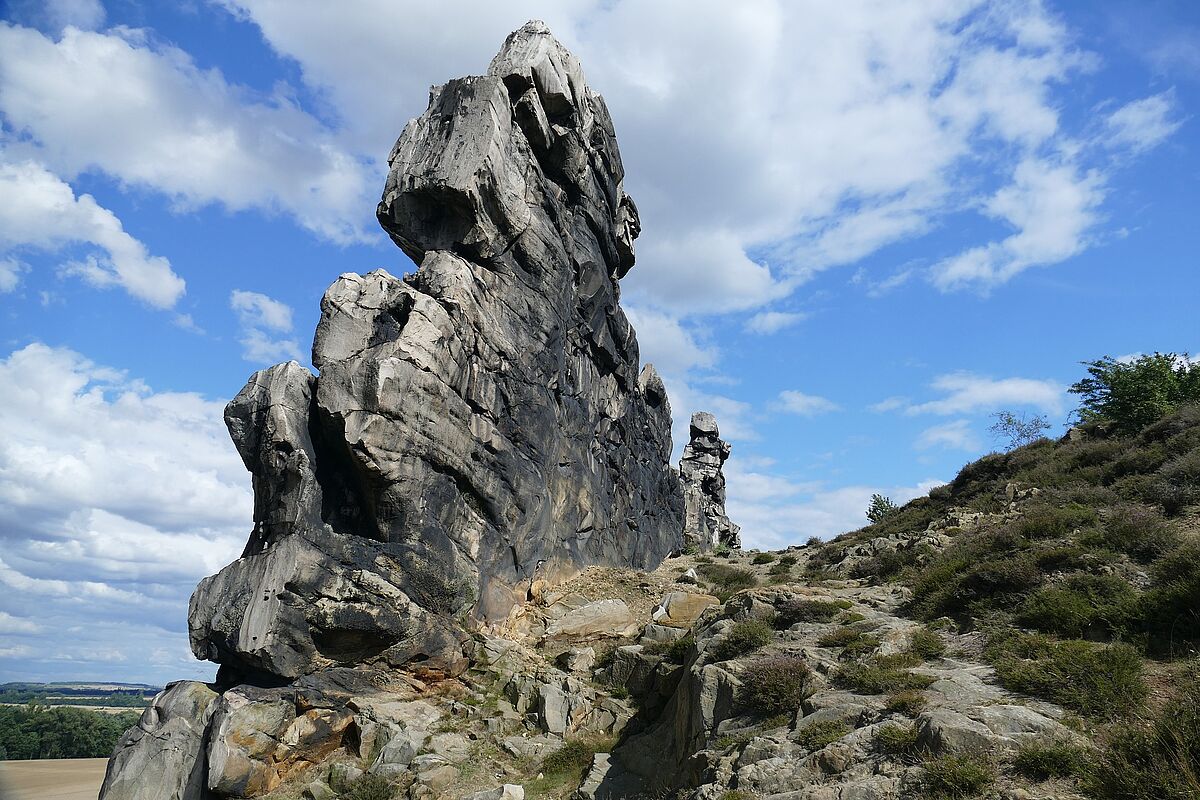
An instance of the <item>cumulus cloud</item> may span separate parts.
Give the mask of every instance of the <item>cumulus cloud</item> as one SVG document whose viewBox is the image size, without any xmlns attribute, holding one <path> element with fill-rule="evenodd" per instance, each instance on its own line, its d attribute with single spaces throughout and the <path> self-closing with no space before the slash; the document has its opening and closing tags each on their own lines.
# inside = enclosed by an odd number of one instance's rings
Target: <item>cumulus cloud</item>
<svg viewBox="0 0 1200 800">
<path fill-rule="evenodd" d="M 976 451 L 981 447 L 981 443 L 977 435 L 971 430 L 969 420 L 960 419 L 927 428 L 918 435 L 914 445 L 919 450 L 925 450 L 933 448 L 940 448 L 969 451 Z"/>
<path fill-rule="evenodd" d="M 917 404 L 904 404 L 899 398 L 890 398 L 875 406 L 875 410 L 888 410 L 903 407 L 908 414 L 932 413 L 942 415 L 952 415 L 995 410 L 1013 406 L 1030 406 L 1056 415 L 1062 412 L 1065 388 L 1053 380 L 1015 377 L 995 379 L 966 372 L 959 372 L 939 376 L 932 381 L 931 388 L 944 394 L 941 398 Z"/>
<path fill-rule="evenodd" d="M 0 656 L 0 670 L 17 675 L 4 659 L 21 657 L 44 677 L 80 678 L 78 663 L 93 661 L 103 652 L 123 653 L 130 663 L 104 675 L 109 679 L 211 675 L 211 668 L 190 660 L 183 623 L 187 599 L 197 580 L 236 558 L 252 521 L 252 502 L 248 477 L 222 425 L 222 405 L 191 393 L 157 392 L 121 372 L 96 365 L 74 351 L 32 343 L 0 360 L 0 593 L 0 631 L 6 632 L 5 644 L 23 652 Z"/>
<path fill-rule="evenodd" d="M 1183 124 L 1173 117 L 1175 106 L 1174 91 L 1169 91 L 1131 102 L 1119 108 L 1107 117 L 1106 124 L 1110 143 L 1116 146 L 1130 147 L 1134 152 L 1146 151 L 1162 143 Z"/>
<path fill-rule="evenodd" d="M 929 479 L 912 486 L 890 487 L 854 485 L 838 487 L 818 482 L 798 482 L 757 469 L 739 457 L 736 450 L 725 467 L 728 483 L 727 508 L 731 519 L 741 526 L 743 546 L 764 549 L 776 549 L 804 542 L 812 536 L 825 540 L 844 532 L 857 529 L 867 524 L 865 513 L 873 493 L 882 493 L 901 503 L 923 495 L 943 481 Z"/>
<path fill-rule="evenodd" d="M 58 39 L 29 28 L 0 23 L 0 108 L 10 128 L 30 139 L 38 155 L 56 173 L 70 177 L 83 171 L 99 170 L 126 184 L 163 192 L 184 209 L 216 202 L 232 210 L 255 209 L 285 212 L 315 234 L 341 243 L 364 239 L 363 225 L 373 207 L 370 172 L 363 160 L 349 153 L 320 121 L 297 106 L 286 94 L 260 98 L 245 88 L 228 83 L 219 71 L 200 69 L 182 49 L 157 44 L 143 31 L 119 28 L 100 33 L 68 27 Z"/>
<path fill-rule="evenodd" d="M 185 292 L 185 282 L 172 269 L 167 258 L 151 255 L 144 244 L 125 231 L 120 220 L 88 194 L 76 195 L 70 186 L 42 165 L 30 160 L 9 160 L 4 151 L 0 149 L 0 192 L 6 199 L 0 206 L 0 250 L 24 247 L 55 251 L 73 243 L 82 243 L 98 249 L 101 253 L 67 265 L 66 270 L 97 286 L 119 285 L 133 296 L 157 308 L 171 308 Z M 14 261 L 8 260 L 0 271 L 0 289 L 15 287 L 19 274 Z"/>
<path fill-rule="evenodd" d="M 796 390 L 786 390 L 779 393 L 778 406 L 782 411 L 803 416 L 813 416 L 838 410 L 838 406 L 826 398 L 814 395 L 810 395 Z"/>
<path fill-rule="evenodd" d="M 796 312 L 764 311 L 753 315 L 745 324 L 745 329 L 749 332 L 764 335 L 768 335 L 793 326 L 807 318 L 807 314 Z"/>
<path fill-rule="evenodd" d="M 55 34 L 68 26 L 86 30 L 93 30 L 103 25 L 107 14 L 100 0 L 8 0 L 8 17 Z"/>
<path fill-rule="evenodd" d="M 282 4 L 268 0 L 222 0 L 228 10 L 256 25 L 276 52 L 299 63 L 305 83 L 322 93 L 355 129 L 344 134 L 364 153 L 385 153 L 403 120 L 420 112 L 426 86 L 469 71 L 478 72 L 503 36 L 529 18 L 542 18 L 581 58 L 592 84 L 602 89 L 622 142 L 627 181 L 645 222 L 637 266 L 624 281 L 629 297 L 680 315 L 754 309 L 785 296 L 813 274 L 931 230 L 948 214 L 977 206 L 979 190 L 1062 139 L 1057 88 L 1095 65 L 1095 58 L 1079 49 L 1057 17 L 1035 1 L 797 4 L 768 0 L 734 6 L 717 2 L 607 3 L 530 1 L 449 7 L 368 0 L 349 9 L 323 4 Z M 1061 260 L 1062 246 L 1030 257 L 1022 242 L 1045 235 L 1031 229 L 1020 240 L 973 255 L 964 282 L 1007 280 L 1031 264 Z M 1081 167 L 1056 176 L 1061 187 L 1072 181 L 1084 197 L 1076 202 L 1086 230 L 1094 221 L 1094 198 L 1104 179 Z M 1026 187 L 1027 178 L 1013 184 L 1026 198 L 1053 196 L 1053 187 Z M 1001 196 L 984 213 L 1011 215 Z"/>
<path fill-rule="evenodd" d="M 242 290 L 234 290 L 230 297 L 230 307 L 237 314 L 241 329 L 240 341 L 243 346 L 243 357 L 252 363 L 271 364 L 286 360 L 302 360 L 301 350 L 297 339 L 271 335 L 289 333 L 293 330 L 292 310 L 289 306 L 264 294 Z"/>
<path fill-rule="evenodd" d="M 1104 177 L 1096 170 L 1081 171 L 1071 164 L 1053 164 L 1042 159 L 1028 158 L 1017 166 L 1011 183 L 998 191 L 983 205 L 986 215 L 1006 223 L 1016 231 L 1005 239 L 969 249 L 936 265 L 930 273 L 934 284 L 943 291 L 970 288 L 986 291 L 1005 282 L 1026 269 L 1058 263 L 1082 252 L 1089 243 L 1099 218 L 1099 207 L 1104 197 Z"/>
</svg>

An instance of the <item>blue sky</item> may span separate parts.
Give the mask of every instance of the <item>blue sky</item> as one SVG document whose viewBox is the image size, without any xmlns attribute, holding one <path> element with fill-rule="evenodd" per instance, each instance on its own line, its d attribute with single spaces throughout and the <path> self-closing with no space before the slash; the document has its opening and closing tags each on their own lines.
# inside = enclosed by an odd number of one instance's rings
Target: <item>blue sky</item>
<svg viewBox="0 0 1200 800">
<path fill-rule="evenodd" d="M 1046 414 L 1060 432 L 1074 405 L 1064 389 L 1081 375 L 1081 359 L 1200 347 L 1197 108 L 1200 104 L 1200 6 L 1192 2 L 948 0 L 936 2 L 600 2 L 331 3 L 230 0 L 165 3 L 24 0 L 0 5 L 0 473 L 0 680 L 161 680 L 212 675 L 186 649 L 186 601 L 196 581 L 236 557 L 250 529 L 250 481 L 224 431 L 220 411 L 254 370 L 291 357 L 306 363 L 322 290 L 340 273 L 414 268 L 373 222 L 389 147 L 407 120 L 423 111 L 428 85 L 483 71 L 505 35 L 529 18 L 542 18 L 581 59 L 590 82 L 609 102 L 643 228 L 637 266 L 623 282 L 624 303 L 639 332 L 643 353 L 668 379 L 679 442 L 691 410 L 713 410 L 734 446 L 729 472 L 730 512 L 749 546 L 774 547 L 858 527 L 872 491 L 908 500 L 991 448 L 989 415 L 1000 409 Z"/>
</svg>

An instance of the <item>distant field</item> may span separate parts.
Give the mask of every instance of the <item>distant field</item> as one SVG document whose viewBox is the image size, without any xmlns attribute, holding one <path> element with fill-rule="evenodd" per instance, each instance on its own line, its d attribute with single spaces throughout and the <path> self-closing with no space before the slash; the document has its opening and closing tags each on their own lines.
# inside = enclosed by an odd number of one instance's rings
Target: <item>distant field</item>
<svg viewBox="0 0 1200 800">
<path fill-rule="evenodd" d="M 107 759 L 101 758 L 17 761 L 0 761 L 0 800 L 95 800 L 103 780 Z"/>
<path fill-rule="evenodd" d="M 85 705 L 78 704 L 68 701 L 64 702 L 51 702 L 44 705 L 49 708 L 79 708 L 87 710 L 110 714 L 119 714 L 129 712 L 137 712 L 142 709 L 138 707 L 123 706 L 107 706 Z M 23 707 L 28 704 L 22 703 L 12 703 L 0 702 L 0 706 Z M 144 704 L 149 706 L 149 700 Z"/>
</svg>

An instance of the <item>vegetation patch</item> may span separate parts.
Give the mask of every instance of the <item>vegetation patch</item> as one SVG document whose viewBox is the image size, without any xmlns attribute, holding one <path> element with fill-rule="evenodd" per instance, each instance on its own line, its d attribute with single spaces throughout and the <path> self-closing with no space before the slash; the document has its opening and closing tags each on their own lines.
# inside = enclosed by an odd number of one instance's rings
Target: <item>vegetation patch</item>
<svg viewBox="0 0 1200 800">
<path fill-rule="evenodd" d="M 755 660 L 740 675 L 742 683 L 738 693 L 739 702 L 744 707 L 762 715 L 773 715 L 795 711 L 812 692 L 811 681 L 812 675 L 811 670 L 803 658 L 790 655 L 774 655 Z"/>
<path fill-rule="evenodd" d="M 1084 787 L 1091 796 L 1103 800 L 1180 800 L 1200 797 L 1200 662 L 1191 662 L 1181 680 L 1175 697 L 1156 714 L 1147 719 L 1114 725 L 1108 731 L 1106 741 L 1084 781 Z"/>
<path fill-rule="evenodd" d="M 816 751 L 841 738 L 851 732 L 852 728 L 844 722 L 837 720 L 822 720 L 804 726 L 798 729 L 793 739 L 802 747 L 809 751 Z"/>
<path fill-rule="evenodd" d="M 946 650 L 945 644 L 940 636 L 934 631 L 927 628 L 922 628 L 913 634 L 909 647 L 909 651 L 924 661 L 940 657 Z"/>
<path fill-rule="evenodd" d="M 1043 781 L 1055 778 L 1064 778 L 1077 777 L 1084 774 L 1088 765 L 1088 752 L 1067 742 L 1028 742 L 1021 747 L 1013 762 L 1014 769 L 1024 776 L 1036 781 Z"/>
<path fill-rule="evenodd" d="M 761 552 L 754 555 L 751 560 L 751 563 L 755 565 L 765 565 L 776 561 L 778 557 L 775 554 L 767 552 Z"/>
<path fill-rule="evenodd" d="M 786 629 L 797 623 L 820 623 L 832 621 L 843 609 L 837 602 L 797 598 L 790 598 L 776 604 L 776 626 L 781 629 Z"/>
<path fill-rule="evenodd" d="M 0 706 L 0 760 L 12 760 L 109 757 L 123 732 L 137 724 L 140 714 L 131 711 L 114 714 L 78 708 L 48 708 L 32 704 L 24 706 Z"/>
<path fill-rule="evenodd" d="M 901 725 L 894 723 L 886 723 L 878 728 L 875 733 L 874 742 L 876 749 L 881 753 L 887 756 L 913 762 L 918 756 L 918 731 L 915 723 L 907 725 Z"/>
<path fill-rule="evenodd" d="M 835 685 L 861 694 L 873 695 L 897 693 L 903 691 L 923 690 L 934 682 L 934 678 L 914 673 L 887 663 L 880 664 L 878 659 L 874 659 L 870 662 L 845 664 L 833 673 L 832 680 Z"/>
<path fill-rule="evenodd" d="M 1126 714 L 1140 707 L 1147 691 L 1142 676 L 1142 659 L 1136 650 L 1127 644 L 1104 645 L 1077 640 L 1057 641 L 1043 635 L 1006 631 L 993 633 L 985 654 L 993 663 L 1000 681 L 1007 689 L 1043 698 L 1091 717 L 1112 717 Z"/>
<path fill-rule="evenodd" d="M 915 716 L 922 711 L 927 704 L 927 699 L 921 692 L 913 690 L 905 690 L 895 693 L 888 697 L 885 707 L 887 711 L 903 714 L 907 716 Z"/>
<path fill-rule="evenodd" d="M 721 601 L 725 602 L 736 593 L 745 589 L 752 588 L 757 585 L 757 581 L 753 573 L 745 569 L 726 564 L 710 563 L 700 564 L 697 569 L 700 574 L 713 585 L 714 593 Z"/>
<path fill-rule="evenodd" d="M 347 800 L 391 800 L 397 792 L 389 780 L 382 776 L 367 774 L 362 774 L 352 781 L 347 789 L 341 796 Z"/>
<path fill-rule="evenodd" d="M 924 763 L 925 773 L 923 783 L 928 797 L 940 800 L 957 800 L 961 798 L 973 798 L 981 795 L 996 781 L 996 769 L 993 763 L 985 757 L 976 754 L 941 755 Z"/>
<path fill-rule="evenodd" d="M 735 623 L 713 647 L 711 653 L 715 661 L 726 661 L 749 653 L 767 644 L 773 639 L 774 633 L 770 624 L 761 619 L 752 618 Z"/>
</svg>

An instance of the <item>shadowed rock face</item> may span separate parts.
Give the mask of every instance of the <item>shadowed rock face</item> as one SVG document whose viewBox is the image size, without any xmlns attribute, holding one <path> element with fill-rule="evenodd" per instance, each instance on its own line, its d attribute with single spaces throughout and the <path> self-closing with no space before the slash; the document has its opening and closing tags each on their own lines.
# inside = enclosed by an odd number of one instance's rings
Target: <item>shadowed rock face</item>
<svg viewBox="0 0 1200 800">
<path fill-rule="evenodd" d="M 730 455 L 731 446 L 720 437 L 715 417 L 708 412 L 697 412 L 692 415 L 690 426 L 690 440 L 683 450 L 680 466 L 685 508 L 684 523 L 684 538 L 686 546 L 707 550 L 720 546 L 740 548 L 740 528 L 729 520 L 725 510 L 726 488 L 723 465 Z"/>
<path fill-rule="evenodd" d="M 540 23 L 530 23 L 510 36 L 484 76 L 457 79 L 433 90 L 427 112 L 406 126 L 389 158 L 390 170 L 377 217 L 390 236 L 421 268 L 401 280 L 383 271 L 341 277 L 326 291 L 313 349 L 317 378 L 293 362 L 258 372 L 226 410 L 226 423 L 255 484 L 255 527 L 242 558 L 201 583 L 192 599 L 188 622 L 194 652 L 242 674 L 292 678 L 326 667 L 377 660 L 456 673 L 465 666 L 456 618 L 501 619 L 537 579 L 560 580 L 591 564 L 652 568 L 681 543 L 683 503 L 678 476 L 670 466 L 670 409 L 662 382 L 650 365 L 640 372 L 637 339 L 618 303 L 618 279 L 632 267 L 638 212 L 622 188 L 623 170 L 607 108 L 585 83 L 578 63 Z"/>
</svg>

